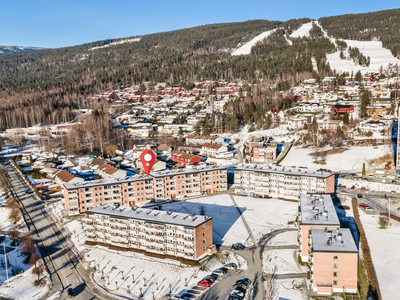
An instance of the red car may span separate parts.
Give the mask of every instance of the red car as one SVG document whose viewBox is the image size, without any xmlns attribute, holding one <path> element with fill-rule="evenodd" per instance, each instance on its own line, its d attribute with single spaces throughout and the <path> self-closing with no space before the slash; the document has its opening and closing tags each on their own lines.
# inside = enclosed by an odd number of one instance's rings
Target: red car
<svg viewBox="0 0 400 300">
<path fill-rule="evenodd" d="M 359 208 L 364 209 L 368 207 L 369 207 L 369 205 L 362 203 L 360 205 L 359 203 Z"/>
<path fill-rule="evenodd" d="M 202 286 L 209 287 L 211 286 L 211 282 L 206 280 L 202 280 L 198 282 L 198 285 Z"/>
</svg>

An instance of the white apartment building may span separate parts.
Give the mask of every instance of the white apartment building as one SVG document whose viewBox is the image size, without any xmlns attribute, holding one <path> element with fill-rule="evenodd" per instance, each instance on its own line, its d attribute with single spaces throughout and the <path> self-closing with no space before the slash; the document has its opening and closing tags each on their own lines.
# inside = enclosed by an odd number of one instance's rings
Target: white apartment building
<svg viewBox="0 0 400 300">
<path fill-rule="evenodd" d="M 116 249 L 129 250 L 159 257 L 195 261 L 214 250 L 212 231 L 212 218 L 207 216 L 198 216 L 181 213 L 126 206 L 115 206 L 106 204 L 95 208 L 86 212 L 85 218 L 83 219 L 87 236 L 86 244 L 93 245 L 102 245 Z"/>
<path fill-rule="evenodd" d="M 301 194 L 312 193 L 334 193 L 335 189 L 335 178 L 334 174 L 327 172 L 323 172 L 297 168 L 291 168 L 276 166 L 268 166 L 262 167 L 255 165 L 243 165 L 235 169 L 235 190 L 237 194 L 241 195 L 261 197 L 275 197 L 289 199 L 297 199 Z"/>
</svg>

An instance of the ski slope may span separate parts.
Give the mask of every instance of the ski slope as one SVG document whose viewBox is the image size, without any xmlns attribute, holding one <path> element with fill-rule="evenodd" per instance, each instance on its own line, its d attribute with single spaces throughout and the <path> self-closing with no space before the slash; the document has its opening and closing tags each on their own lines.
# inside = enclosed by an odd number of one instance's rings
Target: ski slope
<svg viewBox="0 0 400 300">
<path fill-rule="evenodd" d="M 363 67 L 355 64 L 353 60 L 345 59 L 340 59 L 340 51 L 327 55 L 327 61 L 329 62 L 331 69 L 336 69 L 337 71 L 350 72 L 357 72 L 359 69 L 362 73 L 371 72 L 378 72 L 381 67 L 386 68 L 390 64 L 400 64 L 400 60 L 394 57 L 390 51 L 382 46 L 382 43 L 379 41 L 366 41 L 344 40 L 348 46 L 353 47 L 357 47 L 360 51 L 366 57 L 370 57 L 370 67 Z"/>
<path fill-rule="evenodd" d="M 290 36 L 290 37 L 295 38 L 302 37 L 306 36 L 307 37 L 310 35 L 309 32 L 312 28 L 312 22 L 308 22 L 310 23 L 305 23 L 298 29 L 293 32 Z"/>
<path fill-rule="evenodd" d="M 251 48 L 257 43 L 261 41 L 266 38 L 276 30 L 277 29 L 272 29 L 274 30 L 267 31 L 262 33 L 251 40 L 239 48 L 235 50 L 232 54 L 233 55 L 247 55 L 251 53 Z"/>
</svg>

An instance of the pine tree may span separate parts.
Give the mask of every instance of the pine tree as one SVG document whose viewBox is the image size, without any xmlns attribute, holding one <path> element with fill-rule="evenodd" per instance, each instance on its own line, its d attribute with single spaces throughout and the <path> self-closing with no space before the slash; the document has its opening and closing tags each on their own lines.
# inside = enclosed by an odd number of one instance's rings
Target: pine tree
<svg viewBox="0 0 400 300">
<path fill-rule="evenodd" d="M 366 172 L 365 163 L 363 163 L 362 175 L 365 176 L 366 176 Z"/>
</svg>

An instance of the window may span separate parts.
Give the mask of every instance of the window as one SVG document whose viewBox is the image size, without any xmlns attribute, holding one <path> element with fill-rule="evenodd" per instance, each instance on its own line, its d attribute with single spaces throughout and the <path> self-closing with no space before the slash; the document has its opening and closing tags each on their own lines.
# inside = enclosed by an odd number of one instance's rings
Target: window
<svg viewBox="0 0 400 300">
<path fill-rule="evenodd" d="M 203 229 L 205 229 L 205 224 L 203 224 Z"/>
<path fill-rule="evenodd" d="M 336 260 L 338 259 L 338 256 L 337 255 L 333 255 L 333 259 Z"/>
<path fill-rule="evenodd" d="M 205 232 L 203 232 L 203 236 L 205 236 Z"/>
<path fill-rule="evenodd" d="M 333 272 L 333 277 L 338 277 L 338 272 Z"/>
<path fill-rule="evenodd" d="M 203 238 L 203 244 L 207 243 L 206 242 L 205 238 L 204 240 Z"/>
<path fill-rule="evenodd" d="M 206 247 L 203 247 L 203 251 L 206 251 Z"/>
<path fill-rule="evenodd" d="M 333 265 L 333 268 L 338 268 L 338 266 L 335 262 Z"/>
<path fill-rule="evenodd" d="M 335 286 L 337 286 L 337 281 L 335 279 L 333 282 L 334 287 Z"/>
</svg>

